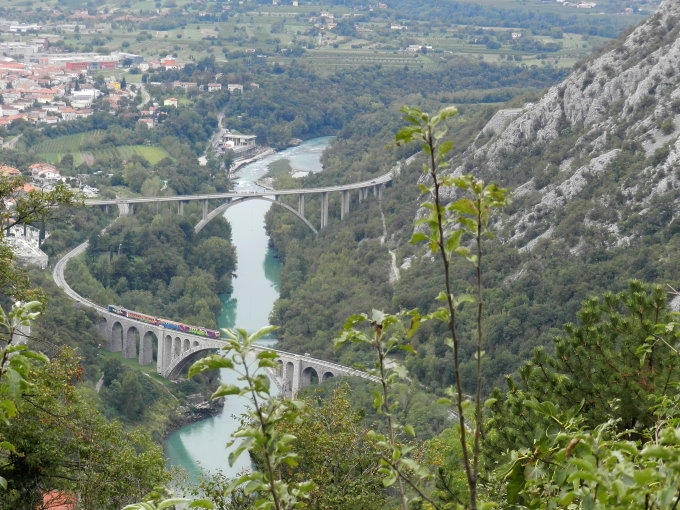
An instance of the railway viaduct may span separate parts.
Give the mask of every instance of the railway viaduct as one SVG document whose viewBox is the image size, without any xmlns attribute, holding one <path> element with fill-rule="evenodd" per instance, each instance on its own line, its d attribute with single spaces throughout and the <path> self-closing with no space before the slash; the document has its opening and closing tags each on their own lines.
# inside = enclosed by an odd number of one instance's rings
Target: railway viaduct
<svg viewBox="0 0 680 510">
<path fill-rule="evenodd" d="M 69 260 L 85 251 L 89 243 L 85 242 L 73 249 L 57 262 L 53 271 L 54 280 L 68 296 L 79 303 L 96 311 L 102 319 L 100 329 L 108 341 L 107 349 L 121 353 L 126 358 L 137 358 L 140 364 L 149 365 L 155 362 L 157 371 L 161 376 L 172 379 L 180 377 L 187 366 L 206 352 L 220 350 L 227 342 L 204 336 L 167 329 L 144 321 L 122 316 L 84 298 L 71 289 L 64 277 L 64 269 Z M 392 171 L 369 181 L 331 187 L 239 193 L 222 193 L 160 197 L 147 197 L 120 199 L 93 199 L 84 201 L 86 206 L 117 206 L 121 215 L 133 214 L 135 204 L 171 202 L 177 203 L 179 215 L 183 213 L 183 204 L 197 200 L 203 202 L 203 218 L 193 229 L 198 233 L 210 220 L 222 213 L 229 207 L 254 199 L 266 200 L 285 207 L 301 219 L 315 233 L 319 232 L 304 215 L 304 198 L 308 195 L 318 195 L 321 200 L 320 230 L 328 226 L 329 193 L 341 193 L 341 220 L 350 210 L 350 192 L 358 191 L 360 200 L 369 199 L 370 191 L 380 201 L 383 188 L 392 181 Z M 378 382 L 377 378 L 361 371 L 319 359 L 266 347 L 258 347 L 276 352 L 280 367 L 273 377 L 284 396 L 295 396 L 301 388 L 336 377 L 355 376 Z M 280 198 L 285 195 L 298 195 L 298 210 L 282 202 Z M 210 211 L 210 201 L 216 200 L 223 202 Z"/>
<path fill-rule="evenodd" d="M 156 363 L 157 372 L 164 377 L 174 379 L 181 377 L 191 363 L 209 351 L 214 352 L 226 345 L 225 341 L 194 334 L 171 330 L 139 320 L 124 317 L 108 311 L 106 308 L 95 306 L 95 310 L 103 319 L 101 330 L 109 341 L 108 350 L 121 353 L 126 358 L 137 358 L 140 364 L 145 365 Z M 280 366 L 273 378 L 285 396 L 295 396 L 301 388 L 328 380 L 333 377 L 355 376 L 378 381 L 374 377 L 352 368 L 304 355 L 296 354 L 264 346 L 257 346 L 255 350 L 270 350 L 276 353 Z"/>
</svg>

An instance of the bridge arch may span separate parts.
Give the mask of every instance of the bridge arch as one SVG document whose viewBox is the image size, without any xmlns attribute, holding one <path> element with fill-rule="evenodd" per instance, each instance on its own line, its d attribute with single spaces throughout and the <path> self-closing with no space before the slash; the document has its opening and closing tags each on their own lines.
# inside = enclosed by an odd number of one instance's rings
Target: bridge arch
<svg viewBox="0 0 680 510">
<path fill-rule="evenodd" d="M 124 336 L 123 341 L 123 358 L 137 358 L 137 347 L 140 335 L 140 333 L 136 326 L 129 326 Z"/>
<path fill-rule="evenodd" d="M 223 204 L 213 210 L 194 227 L 195 234 L 196 233 L 200 232 L 211 220 L 225 212 L 226 210 L 235 205 L 252 200 L 262 200 L 267 201 L 285 208 L 299 218 L 314 234 L 318 234 L 318 232 L 307 218 L 295 209 L 292 207 L 278 200 L 263 196 L 254 196 L 236 199 Z"/>
<path fill-rule="evenodd" d="M 156 359 L 158 348 L 158 339 L 155 333 L 151 331 L 146 331 L 140 340 L 139 359 L 139 363 L 142 365 L 151 365 Z"/>
<path fill-rule="evenodd" d="M 109 350 L 113 352 L 122 352 L 123 348 L 123 338 L 124 332 L 123 327 L 120 321 L 115 321 L 112 326 L 111 330 L 111 334 L 109 344 Z"/>
<path fill-rule="evenodd" d="M 281 375 L 283 383 L 282 386 L 282 392 L 285 394 L 292 392 L 294 385 L 295 364 L 291 361 L 287 361 L 282 363 L 282 373 Z"/>
<path fill-rule="evenodd" d="M 320 379 L 318 373 L 313 367 L 309 366 L 304 369 L 301 374 L 300 383 L 300 387 L 306 387 L 312 385 L 318 384 Z"/>
<path fill-rule="evenodd" d="M 186 377 L 186 372 L 191 364 L 207 354 L 216 352 L 218 349 L 214 347 L 203 347 L 199 346 L 183 353 L 181 357 L 176 358 L 170 365 L 167 372 L 164 376 L 169 379 L 178 379 L 183 373 Z"/>
<path fill-rule="evenodd" d="M 165 367 L 170 365 L 172 360 L 173 354 L 173 338 L 171 334 L 165 334 L 163 338 L 162 360 L 160 360 L 161 366 Z"/>
</svg>

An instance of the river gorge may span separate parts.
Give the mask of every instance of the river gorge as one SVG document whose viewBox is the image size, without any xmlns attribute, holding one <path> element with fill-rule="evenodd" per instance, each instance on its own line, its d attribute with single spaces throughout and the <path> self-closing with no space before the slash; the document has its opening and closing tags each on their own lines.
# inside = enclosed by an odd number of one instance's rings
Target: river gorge
<svg viewBox="0 0 680 510">
<path fill-rule="evenodd" d="M 278 297 L 279 265 L 269 244 L 264 225 L 264 216 L 272 204 L 265 201 L 251 200 L 227 210 L 225 216 L 232 227 L 232 240 L 237 252 L 238 264 L 231 295 L 222 297 L 223 306 L 218 321 L 218 327 L 239 327 L 251 332 L 267 325 L 272 306 Z M 243 455 L 233 467 L 229 468 L 225 446 L 238 424 L 238 418 L 246 409 L 247 401 L 228 397 L 222 410 L 218 415 L 185 426 L 171 434 L 166 441 L 165 448 L 169 465 L 180 467 L 187 471 L 190 480 L 196 480 L 200 475 L 201 469 L 213 472 L 220 470 L 231 477 L 249 466 L 248 455 Z M 321 170 L 320 156 L 329 141 L 328 137 L 314 139 L 244 166 L 238 171 L 235 186 L 236 191 L 246 191 L 262 190 L 256 182 L 267 173 L 268 165 L 282 159 L 288 160 L 294 172 L 307 171 L 316 172 Z M 236 382 L 232 373 L 223 369 L 220 375 L 223 382 Z"/>
</svg>

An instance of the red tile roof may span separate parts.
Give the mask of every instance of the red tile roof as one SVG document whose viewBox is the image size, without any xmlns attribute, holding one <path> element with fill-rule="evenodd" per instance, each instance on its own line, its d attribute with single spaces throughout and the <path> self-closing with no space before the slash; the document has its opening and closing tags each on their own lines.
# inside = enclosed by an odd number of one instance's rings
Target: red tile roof
<svg viewBox="0 0 680 510">
<path fill-rule="evenodd" d="M 53 490 L 43 495 L 43 500 L 42 504 L 39 508 L 42 510 L 76 510 L 76 502 L 74 496 L 60 491 Z"/>
</svg>

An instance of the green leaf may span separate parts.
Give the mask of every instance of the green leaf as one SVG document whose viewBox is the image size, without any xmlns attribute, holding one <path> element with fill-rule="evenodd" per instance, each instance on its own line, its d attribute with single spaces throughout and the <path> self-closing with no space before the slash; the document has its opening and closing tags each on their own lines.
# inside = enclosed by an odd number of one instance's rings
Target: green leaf
<svg viewBox="0 0 680 510">
<path fill-rule="evenodd" d="M 447 252 L 451 253 L 458 249 L 460 245 L 460 241 L 463 231 L 461 230 L 456 230 L 447 240 L 445 246 Z"/>
<path fill-rule="evenodd" d="M 244 390 L 239 387 L 235 385 L 225 383 L 220 385 L 216 391 L 212 394 L 211 398 L 214 399 L 230 395 L 238 395 L 242 394 Z"/>
<path fill-rule="evenodd" d="M 156 510 L 156 507 L 150 503 L 146 502 L 142 502 L 144 503 L 139 503 L 125 506 L 122 510 Z"/>
<path fill-rule="evenodd" d="M 405 344 L 397 346 L 397 349 L 403 351 L 407 352 L 410 354 L 416 354 L 416 351 L 411 344 Z"/>
<path fill-rule="evenodd" d="M 394 470 L 390 469 L 387 475 L 382 481 L 384 487 L 389 487 L 393 485 L 396 482 L 397 478 L 397 474 Z"/>
<path fill-rule="evenodd" d="M 512 468 L 506 476 L 507 483 L 506 488 L 508 503 L 514 504 L 518 502 L 518 498 L 524 487 L 526 482 L 524 474 L 524 468 L 521 463 L 515 462 L 512 467 Z"/>
<path fill-rule="evenodd" d="M 449 204 L 448 209 L 452 211 L 456 212 L 460 214 L 467 214 L 472 216 L 476 216 L 478 211 L 473 201 L 467 198 L 463 198 Z"/>
<path fill-rule="evenodd" d="M 264 351 L 259 351 L 256 356 L 256 359 L 261 360 L 275 360 L 278 358 L 278 354 L 276 352 L 269 350 L 262 350 Z"/>
<path fill-rule="evenodd" d="M 186 503 L 188 503 L 190 500 L 183 498 L 175 498 L 171 499 L 168 499 L 158 504 L 157 509 L 161 510 L 169 508 L 174 508 L 174 506 Z"/>
<path fill-rule="evenodd" d="M 187 506 L 190 508 L 203 508 L 207 509 L 212 510 L 216 508 L 214 504 L 211 501 L 207 500 L 194 500 Z"/>
<path fill-rule="evenodd" d="M 413 244 L 417 244 L 424 241 L 430 241 L 430 237 L 425 234 L 425 233 L 421 232 L 417 232 L 412 235 L 410 242 Z"/>
<path fill-rule="evenodd" d="M 29 358 L 45 363 L 49 362 L 49 358 L 45 355 L 42 353 L 34 351 L 27 349 L 22 354 L 24 357 Z"/>
<path fill-rule="evenodd" d="M 406 367 L 402 365 L 397 364 L 392 367 L 392 371 L 401 379 L 406 380 L 408 377 L 408 373 Z"/>
<path fill-rule="evenodd" d="M 298 488 L 304 493 L 308 493 L 312 491 L 316 488 L 316 484 L 312 481 L 311 480 L 307 480 L 298 484 Z"/>
<path fill-rule="evenodd" d="M 475 296 L 468 294 L 459 294 L 454 301 L 454 306 L 458 307 L 459 306 L 466 304 L 472 304 L 476 303 L 476 299 Z"/>
<path fill-rule="evenodd" d="M 652 482 L 657 480 L 660 475 L 656 469 L 646 469 L 637 471 L 633 472 L 633 477 L 639 486 L 648 486 Z"/>
<path fill-rule="evenodd" d="M 256 332 L 249 336 L 249 341 L 253 342 L 267 336 L 279 328 L 276 326 L 266 326 L 261 328 Z"/>
<path fill-rule="evenodd" d="M 234 369 L 234 363 L 228 358 L 218 355 L 211 355 L 196 361 L 189 369 L 187 376 L 189 379 L 194 376 L 205 371 L 209 370 L 225 368 Z"/>
<path fill-rule="evenodd" d="M 593 473 L 589 471 L 577 471 L 569 475 L 568 479 L 570 483 L 574 482 L 579 483 L 585 481 L 594 482 L 598 482 L 598 477 Z"/>
<path fill-rule="evenodd" d="M 232 467 L 236 461 L 240 456 L 243 452 L 249 449 L 253 443 L 252 438 L 244 438 L 241 442 L 237 444 L 236 448 L 229 453 L 228 460 L 229 466 Z"/>
<path fill-rule="evenodd" d="M 673 459 L 677 457 L 677 453 L 666 447 L 659 445 L 651 445 L 644 448 L 641 453 L 642 457 L 648 458 L 652 458 L 665 460 L 669 460 Z"/>
<path fill-rule="evenodd" d="M 13 454 L 18 454 L 17 450 L 13 444 L 7 441 L 0 441 L 0 449 L 9 452 Z"/>
<path fill-rule="evenodd" d="M 385 319 L 385 314 L 384 312 L 379 310 L 373 309 L 371 313 L 371 321 L 376 324 L 382 325 Z"/>
</svg>

